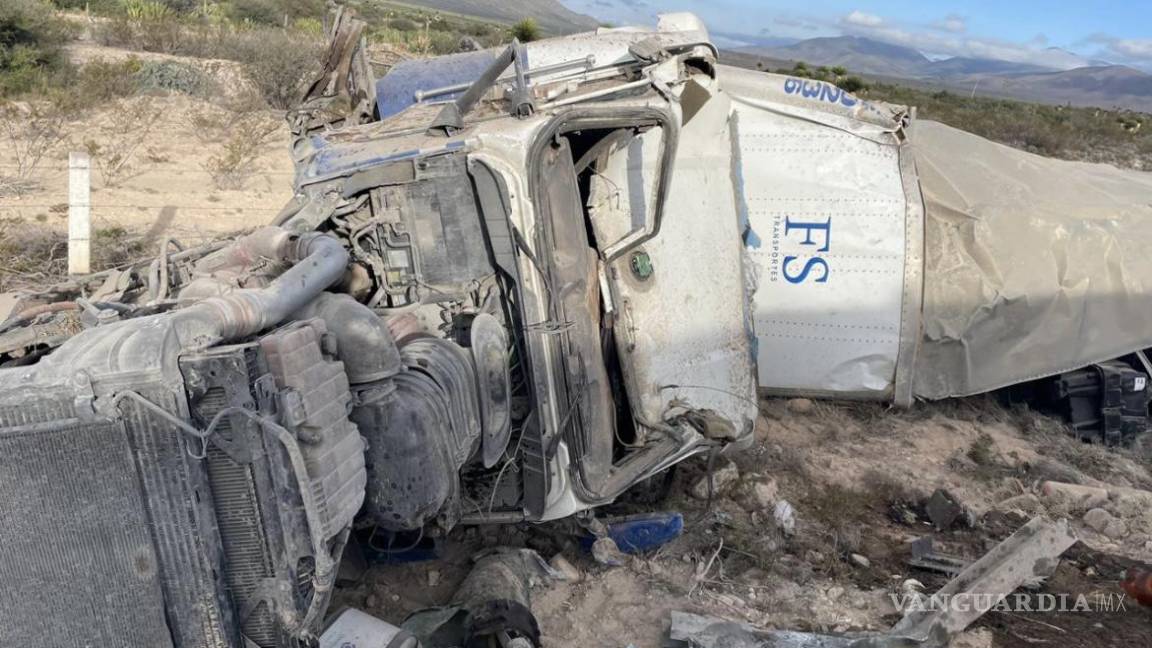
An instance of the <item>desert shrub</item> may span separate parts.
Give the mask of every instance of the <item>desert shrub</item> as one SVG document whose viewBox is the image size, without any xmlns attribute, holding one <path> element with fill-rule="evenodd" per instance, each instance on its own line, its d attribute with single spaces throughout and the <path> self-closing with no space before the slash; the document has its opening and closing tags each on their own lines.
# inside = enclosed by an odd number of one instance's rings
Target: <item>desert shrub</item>
<svg viewBox="0 0 1152 648">
<path fill-rule="evenodd" d="M 176 92 L 196 96 L 203 96 L 209 94 L 212 90 L 214 85 L 213 80 L 198 67 L 177 61 L 150 61 L 141 65 L 135 75 L 135 81 L 140 90 L 147 91 L 165 91 Z"/>
<path fill-rule="evenodd" d="M 388 26 L 393 29 L 400 31 L 415 31 L 421 28 L 416 22 L 408 18 L 401 17 L 393 19 L 388 22 Z"/>
<path fill-rule="evenodd" d="M 79 100 L 94 103 L 102 102 L 135 94 L 138 87 L 136 76 L 143 66 L 138 58 L 132 57 L 123 61 L 114 61 L 94 60 L 80 67 L 72 84 L 72 88 Z"/>
<path fill-rule="evenodd" d="M 0 105 L 0 135 L 4 141 L 12 160 L 12 165 L 0 169 L 0 194 L 7 193 L 19 194 L 35 186 L 35 173 L 44 158 L 64 140 L 65 113 L 47 102 L 20 106 L 13 104 Z"/>
<path fill-rule="evenodd" d="M 98 136 L 86 139 L 83 144 L 100 176 L 104 187 L 117 187 L 135 166 L 137 153 L 149 139 L 152 132 L 163 113 L 163 109 L 155 106 L 149 97 L 142 100 L 125 102 L 116 110 L 110 111 L 110 121 L 102 127 Z"/>
<path fill-rule="evenodd" d="M 285 14 L 274 0 L 232 0 L 229 6 L 228 15 L 234 22 L 264 25 L 280 25 L 284 19 Z"/>
<path fill-rule="evenodd" d="M 226 9 L 226 13 L 234 22 L 261 25 L 283 26 L 301 18 L 322 18 L 326 11 L 324 0 L 231 0 Z"/>
<path fill-rule="evenodd" d="M 311 81 L 318 73 L 322 48 L 321 40 L 309 38 L 305 35 L 281 30 L 269 29 L 245 33 L 231 45 L 228 58 L 243 62 L 246 73 L 267 103 L 273 108 L 286 109 L 295 105 L 302 96 L 305 84 Z"/>
<path fill-rule="evenodd" d="M 279 120 L 271 120 L 260 114 L 251 114 L 233 124 L 231 135 L 224 144 L 222 153 L 212 156 L 203 165 L 218 189 L 240 189 L 253 171 L 253 164 L 260 153 L 260 149 L 279 126 Z"/>
<path fill-rule="evenodd" d="M 52 6 L 45 0 L 3 0 L 0 4 L 0 97 L 26 92 L 45 83 L 47 77 L 68 66 L 63 53 L 63 46 L 74 31 L 70 24 L 57 17 Z"/>
<path fill-rule="evenodd" d="M 102 44 L 154 52 L 177 53 L 182 49 L 186 26 L 178 12 L 159 0 L 121 0 L 121 4 L 108 19 L 97 24 L 94 30 L 95 37 Z"/>
<path fill-rule="evenodd" d="M 529 42 L 537 40 L 542 36 L 537 22 L 532 18 L 524 18 L 511 26 L 511 35 L 521 42 Z"/>
<path fill-rule="evenodd" d="M 0 292 L 23 288 L 42 289 L 47 286 L 67 278 L 67 233 L 63 230 L 14 218 L 0 218 L 0 258 L 5 260 L 0 267 Z M 92 232 L 92 270 L 96 271 L 124 265 L 141 259 L 148 254 L 143 237 L 120 227 L 95 227 Z"/>
</svg>

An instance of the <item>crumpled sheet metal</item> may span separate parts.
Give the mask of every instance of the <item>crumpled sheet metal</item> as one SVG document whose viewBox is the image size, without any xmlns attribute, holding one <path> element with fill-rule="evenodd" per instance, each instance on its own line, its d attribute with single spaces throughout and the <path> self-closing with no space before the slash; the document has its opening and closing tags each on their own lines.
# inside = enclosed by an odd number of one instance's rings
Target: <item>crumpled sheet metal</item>
<svg viewBox="0 0 1152 648">
<path fill-rule="evenodd" d="M 917 121 L 911 136 L 926 207 L 923 335 L 916 365 L 914 391 L 918 397 L 933 399 L 974 394 L 1070 370 L 1115 357 L 1152 344 L 1152 174 L 1118 169 L 1112 166 L 1054 160 L 1013 149 L 938 123 Z"/>
</svg>

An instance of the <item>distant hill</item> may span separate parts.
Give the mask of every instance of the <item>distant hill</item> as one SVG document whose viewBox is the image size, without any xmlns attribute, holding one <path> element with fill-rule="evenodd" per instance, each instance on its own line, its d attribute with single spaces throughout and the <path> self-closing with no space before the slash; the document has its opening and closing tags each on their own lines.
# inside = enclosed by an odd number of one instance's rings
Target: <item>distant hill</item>
<svg viewBox="0 0 1152 648">
<path fill-rule="evenodd" d="M 1050 72 L 1051 69 L 1036 65 L 996 60 L 956 57 L 941 60 L 933 61 L 921 67 L 917 74 L 919 76 L 929 76 L 936 75 L 943 76 L 973 74 L 1017 74 Z"/>
<path fill-rule="evenodd" d="M 406 0 L 395 4 L 403 4 L 422 7 L 505 23 L 514 23 L 525 18 L 534 18 L 543 31 L 553 34 L 566 34 L 592 30 L 599 26 L 599 21 L 589 16 L 572 11 L 563 6 L 558 0 L 501 0 L 497 3 L 486 0 Z"/>
<path fill-rule="evenodd" d="M 811 64 L 832 66 L 841 65 L 859 72 L 900 76 L 917 73 L 922 67 L 930 63 L 929 59 L 915 49 L 889 44 L 862 37 L 850 36 L 810 38 L 784 47 L 766 48 L 746 48 L 739 50 L 746 53 L 760 53 L 779 59 L 807 62 Z"/>
<path fill-rule="evenodd" d="M 753 67 L 763 58 L 765 68 L 776 69 L 780 61 L 788 62 L 803 61 L 811 65 L 843 66 L 852 72 L 883 81 L 915 81 L 919 86 L 938 87 L 964 92 L 1049 103 L 1068 103 L 1081 106 L 1120 107 L 1152 112 L 1152 75 L 1133 68 L 1085 60 L 1070 52 L 1056 51 L 1056 60 L 1065 65 L 1081 65 L 1070 69 L 1055 69 L 1037 65 L 997 60 L 958 57 L 932 61 L 914 49 L 854 36 L 842 36 L 810 39 L 781 47 L 745 47 L 727 55 L 735 64 Z"/>
</svg>

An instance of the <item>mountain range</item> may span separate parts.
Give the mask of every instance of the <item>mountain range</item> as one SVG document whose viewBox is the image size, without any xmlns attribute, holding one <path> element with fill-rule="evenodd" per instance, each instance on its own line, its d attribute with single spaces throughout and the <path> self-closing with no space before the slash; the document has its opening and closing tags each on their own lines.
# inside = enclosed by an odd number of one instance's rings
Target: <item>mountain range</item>
<svg viewBox="0 0 1152 648">
<path fill-rule="evenodd" d="M 738 63 L 762 57 L 774 61 L 794 62 L 801 61 L 813 65 L 842 66 L 855 73 L 885 81 L 911 80 L 923 85 L 1009 98 L 1050 103 L 1069 103 L 1083 106 L 1118 107 L 1152 112 L 1152 75 L 1130 67 L 1082 59 L 1069 52 L 1055 51 L 1053 56 L 1070 66 L 1067 70 L 1034 64 L 987 59 L 957 57 L 934 60 L 915 49 L 857 36 L 815 38 L 775 47 L 752 46 L 734 49 Z"/>
</svg>

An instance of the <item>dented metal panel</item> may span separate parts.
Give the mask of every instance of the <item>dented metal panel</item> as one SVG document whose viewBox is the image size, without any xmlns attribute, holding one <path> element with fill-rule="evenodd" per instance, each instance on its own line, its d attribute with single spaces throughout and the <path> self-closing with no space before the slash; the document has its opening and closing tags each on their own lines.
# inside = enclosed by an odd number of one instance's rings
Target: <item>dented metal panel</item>
<svg viewBox="0 0 1152 648">
<path fill-rule="evenodd" d="M 617 340 L 630 399 L 641 421 L 662 422 L 676 404 L 715 412 L 732 424 L 735 436 L 750 431 L 756 412 L 753 358 L 745 302 L 745 281 L 735 189 L 730 100 L 709 81 L 688 83 L 710 96 L 680 129 L 671 182 L 658 235 L 607 265 L 613 306 L 617 311 Z M 661 132 L 655 129 L 623 146 L 610 160 L 602 175 L 595 179 L 589 210 L 600 241 L 615 241 L 645 210 L 658 163 L 655 153 Z"/>
<path fill-rule="evenodd" d="M 914 300 L 918 287 L 905 294 L 909 223 L 919 216 L 909 211 L 905 186 L 910 168 L 902 168 L 900 140 L 904 111 L 894 106 L 868 104 L 833 87 L 806 80 L 721 68 L 720 78 L 733 96 L 742 176 L 741 189 L 747 215 L 746 247 L 757 276 L 752 302 L 758 346 L 759 382 L 768 391 L 882 398 L 893 396 L 903 328 L 915 325 L 915 318 L 904 319 L 905 301 Z"/>
</svg>

